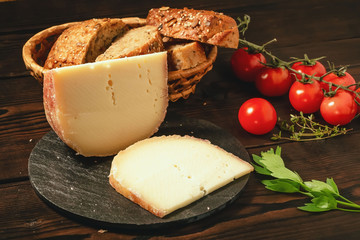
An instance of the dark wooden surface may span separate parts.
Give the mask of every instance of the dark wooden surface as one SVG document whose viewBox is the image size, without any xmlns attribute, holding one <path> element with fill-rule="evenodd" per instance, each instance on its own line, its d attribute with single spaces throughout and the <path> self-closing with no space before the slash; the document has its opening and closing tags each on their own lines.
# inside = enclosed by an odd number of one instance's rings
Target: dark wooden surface
<svg viewBox="0 0 360 240">
<path fill-rule="evenodd" d="M 317 214 L 299 211 L 296 207 L 304 204 L 307 200 L 302 196 L 294 194 L 282 194 L 269 191 L 260 183 L 261 177 L 253 173 L 240 199 L 224 210 L 210 217 L 188 225 L 154 231 L 136 231 L 103 229 L 71 217 L 50 207 L 39 198 L 30 185 L 27 166 L 30 153 L 35 145 L 50 128 L 45 118 L 42 102 L 42 87 L 27 72 L 22 61 L 21 50 L 24 43 L 36 32 L 56 24 L 98 17 L 125 17 L 132 16 L 145 17 L 149 8 L 171 4 L 164 1 L 57 1 L 19 0 L 15 1 L 0 1 L 0 223 L 0 239 L 160 239 L 164 238 L 177 239 L 360 239 L 360 214 L 335 211 Z M 230 132 L 243 143 L 250 154 L 257 154 L 277 145 L 283 147 L 283 156 L 288 167 L 298 172 L 305 180 L 334 178 L 343 195 L 356 202 L 360 202 L 360 127 L 359 118 L 348 125 L 355 130 L 346 136 L 310 143 L 274 142 L 269 139 L 271 135 L 253 136 L 242 130 L 237 120 L 237 112 L 241 104 L 249 98 L 260 96 L 252 85 L 239 82 L 231 72 L 229 61 L 233 50 L 219 48 L 219 54 L 212 71 L 207 74 L 198 85 L 196 93 L 188 99 L 169 104 L 169 109 L 187 116 L 208 120 Z M 214 10 L 236 17 L 248 14 L 253 18 L 246 39 L 259 44 L 277 37 L 278 42 L 270 48 L 279 58 L 300 57 L 305 53 L 312 57 L 325 56 L 337 65 L 351 65 L 347 71 L 360 81 L 360 4 L 354 0 L 337 1 L 333 0 L 300 1 L 268 0 L 251 1 L 247 0 L 237 1 L 184 0 L 171 3 L 172 7 L 188 7 Z M 286 97 L 268 98 L 274 105 L 280 117 L 287 118 L 293 112 Z"/>
</svg>

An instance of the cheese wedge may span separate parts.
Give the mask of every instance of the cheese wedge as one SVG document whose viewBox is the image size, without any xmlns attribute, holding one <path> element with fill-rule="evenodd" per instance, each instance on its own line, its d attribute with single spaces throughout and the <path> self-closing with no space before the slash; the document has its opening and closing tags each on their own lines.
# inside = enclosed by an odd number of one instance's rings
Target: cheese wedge
<svg viewBox="0 0 360 240">
<path fill-rule="evenodd" d="M 236 179 L 253 171 L 252 165 L 206 140 L 188 136 L 171 135 L 171 136 L 152 137 L 138 142 L 124 150 L 119 152 L 114 158 L 112 164 L 109 177 L 109 181 L 113 188 L 127 198 L 157 216 L 162 218 L 168 214 L 189 204 L 222 187 Z"/>
<path fill-rule="evenodd" d="M 49 123 L 58 136 L 70 147 L 83 156 L 109 156 L 117 153 L 135 142 L 151 136 L 155 133 L 165 117 L 168 104 L 167 69 L 167 52 L 161 52 L 139 56 L 59 68 L 47 71 L 44 75 L 43 97 L 46 116 Z"/>
</svg>

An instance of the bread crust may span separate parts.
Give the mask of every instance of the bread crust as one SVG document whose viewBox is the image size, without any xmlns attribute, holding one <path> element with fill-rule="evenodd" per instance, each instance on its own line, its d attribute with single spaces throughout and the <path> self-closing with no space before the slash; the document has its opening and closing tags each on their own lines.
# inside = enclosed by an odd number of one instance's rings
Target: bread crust
<svg viewBox="0 0 360 240">
<path fill-rule="evenodd" d="M 218 46 L 237 49 L 239 40 L 239 33 L 236 22 L 233 18 L 217 12 L 204 10 L 197 10 L 185 8 L 183 9 L 178 9 L 166 7 L 154 8 L 149 11 L 146 21 L 148 25 L 152 25 L 157 27 L 161 34 L 165 36 L 182 39 L 193 40 Z"/>
<path fill-rule="evenodd" d="M 168 56 L 169 70 L 181 70 L 193 68 L 206 61 L 207 61 L 207 59 L 206 54 L 204 49 L 200 43 L 193 41 L 195 42 L 177 44 L 171 45 L 167 47 Z"/>
<path fill-rule="evenodd" d="M 156 27 L 147 25 L 131 29 L 118 37 L 105 52 L 97 57 L 95 61 L 102 61 L 112 59 L 142 55 L 152 53 L 163 51 L 164 49 L 162 38 Z"/>
<path fill-rule="evenodd" d="M 127 17 L 125 18 L 121 18 L 122 21 L 128 26 L 132 28 L 140 27 L 146 25 L 146 19 L 137 17 Z"/>
<path fill-rule="evenodd" d="M 103 19 L 92 19 L 81 22 L 70 27 L 63 32 L 59 37 L 52 47 L 44 64 L 44 68 L 49 69 L 66 66 L 82 64 L 88 62 L 93 62 L 97 56 L 105 50 L 116 36 L 121 33 L 126 25 L 121 19 L 115 19 L 105 18 Z"/>
</svg>

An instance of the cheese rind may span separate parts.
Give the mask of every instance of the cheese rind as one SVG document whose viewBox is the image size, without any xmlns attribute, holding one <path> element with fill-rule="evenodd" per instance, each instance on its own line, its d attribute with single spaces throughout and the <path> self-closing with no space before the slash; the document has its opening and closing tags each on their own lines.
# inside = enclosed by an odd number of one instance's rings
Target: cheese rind
<svg viewBox="0 0 360 240">
<path fill-rule="evenodd" d="M 137 141 L 149 137 L 155 133 L 165 117 L 168 104 L 167 71 L 167 57 L 166 52 L 152 54 L 66 67 L 49 70 L 44 74 L 44 106 L 47 119 L 54 130 L 65 143 L 83 156 L 106 156 L 113 155 Z"/>
<path fill-rule="evenodd" d="M 169 136 L 153 137 L 140 141 L 121 151 L 115 156 L 110 170 L 109 181 L 112 186 L 120 193 L 124 196 L 157 216 L 162 217 L 193 202 L 214 191 L 222 187 L 236 179 L 253 171 L 253 167 L 247 162 L 213 144 L 208 141 L 188 136 L 173 135 Z"/>
</svg>

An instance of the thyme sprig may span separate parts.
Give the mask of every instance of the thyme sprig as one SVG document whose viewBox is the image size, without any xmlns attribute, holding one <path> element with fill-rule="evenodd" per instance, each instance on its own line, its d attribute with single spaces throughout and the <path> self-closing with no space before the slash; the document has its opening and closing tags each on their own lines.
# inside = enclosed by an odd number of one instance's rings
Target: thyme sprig
<svg viewBox="0 0 360 240">
<path fill-rule="evenodd" d="M 290 121 L 279 120 L 278 123 L 280 130 L 278 134 L 274 134 L 271 138 L 273 140 L 307 141 L 311 141 L 325 139 L 347 134 L 347 133 L 354 129 L 348 129 L 344 127 L 336 126 L 331 127 L 327 125 L 316 122 L 313 114 L 306 116 L 300 111 L 299 115 L 290 114 Z M 286 132 L 287 136 L 282 135 L 282 131 Z"/>
</svg>

